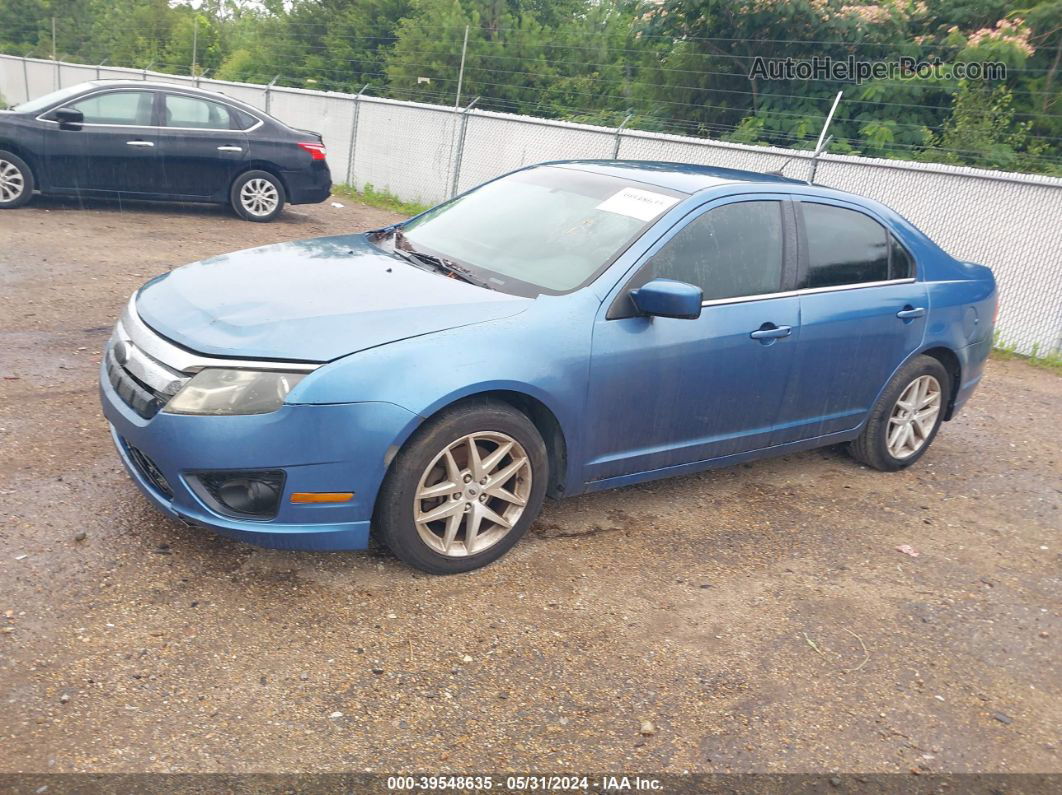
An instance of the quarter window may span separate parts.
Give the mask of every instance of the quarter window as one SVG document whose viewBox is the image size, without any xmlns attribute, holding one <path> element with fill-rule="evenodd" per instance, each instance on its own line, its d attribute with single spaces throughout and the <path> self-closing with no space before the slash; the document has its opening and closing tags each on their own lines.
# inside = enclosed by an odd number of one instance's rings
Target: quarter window
<svg viewBox="0 0 1062 795">
<path fill-rule="evenodd" d="M 902 245 L 897 240 L 894 236 L 890 234 L 890 269 L 889 271 L 891 279 L 899 279 L 912 278 L 914 275 L 914 270 L 913 263 L 910 256 Z"/>
<path fill-rule="evenodd" d="M 168 127 L 225 130 L 234 128 L 227 106 L 218 103 L 189 96 L 165 95 L 164 125 Z"/>
<path fill-rule="evenodd" d="M 816 288 L 889 280 L 889 241 L 887 232 L 882 225 L 862 213 L 829 205 L 807 202 L 801 202 L 808 245 L 808 268 L 803 287 Z"/>
<path fill-rule="evenodd" d="M 705 301 L 779 292 L 781 288 L 783 269 L 783 227 L 780 201 L 751 201 L 728 204 L 711 210 L 694 219 L 675 235 L 649 262 L 640 282 L 658 278 L 667 278 L 696 285 L 702 289 Z"/>
<path fill-rule="evenodd" d="M 120 91 L 97 94 L 74 103 L 70 107 L 82 112 L 86 124 L 148 126 L 152 126 L 153 102 L 154 96 L 153 92 L 131 91 Z"/>
</svg>

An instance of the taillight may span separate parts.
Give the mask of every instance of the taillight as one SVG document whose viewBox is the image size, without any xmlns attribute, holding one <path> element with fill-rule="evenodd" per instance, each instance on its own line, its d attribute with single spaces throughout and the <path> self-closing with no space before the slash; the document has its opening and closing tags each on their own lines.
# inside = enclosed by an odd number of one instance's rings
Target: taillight
<svg viewBox="0 0 1062 795">
<path fill-rule="evenodd" d="M 317 143 L 299 142 L 296 146 L 310 153 L 312 160 L 326 160 L 326 148 L 323 144 Z"/>
</svg>

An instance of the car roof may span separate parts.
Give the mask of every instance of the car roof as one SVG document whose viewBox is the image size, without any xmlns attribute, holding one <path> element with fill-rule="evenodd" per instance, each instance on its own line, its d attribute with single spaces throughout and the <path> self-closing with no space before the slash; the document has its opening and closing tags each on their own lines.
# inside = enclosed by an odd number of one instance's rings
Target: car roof
<svg viewBox="0 0 1062 795">
<path fill-rule="evenodd" d="M 726 184 L 739 183 L 773 183 L 807 185 L 803 181 L 773 174 L 718 167 L 684 163 L 659 161 L 609 160 L 568 160 L 547 162 L 541 165 L 567 168 L 603 174 L 641 182 L 689 194 Z"/>
<path fill-rule="evenodd" d="M 223 92 L 200 88 L 195 86 L 156 80 L 116 79 L 102 78 L 84 82 L 83 85 L 87 87 L 104 88 L 142 88 L 193 93 L 208 97 L 214 97 L 252 113 L 259 118 L 263 117 L 264 112 L 245 102 Z"/>
<path fill-rule="evenodd" d="M 103 78 L 89 81 L 84 84 L 96 87 L 138 87 L 174 89 L 182 89 L 209 94 L 218 92 L 187 85 L 180 83 L 155 80 L 117 79 Z"/>
</svg>

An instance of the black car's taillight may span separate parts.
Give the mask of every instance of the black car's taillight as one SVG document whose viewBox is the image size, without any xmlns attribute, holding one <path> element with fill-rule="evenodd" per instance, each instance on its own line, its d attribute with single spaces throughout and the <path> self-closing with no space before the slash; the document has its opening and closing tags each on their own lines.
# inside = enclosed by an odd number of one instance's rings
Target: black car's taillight
<svg viewBox="0 0 1062 795">
<path fill-rule="evenodd" d="M 326 148 L 323 143 L 300 142 L 296 145 L 305 151 L 309 152 L 313 160 L 326 160 Z"/>
</svg>

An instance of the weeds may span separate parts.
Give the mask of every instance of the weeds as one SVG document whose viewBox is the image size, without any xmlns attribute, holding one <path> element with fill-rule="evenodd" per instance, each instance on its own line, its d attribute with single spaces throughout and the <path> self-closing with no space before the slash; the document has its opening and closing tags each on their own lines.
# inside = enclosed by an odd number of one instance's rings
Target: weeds
<svg viewBox="0 0 1062 795">
<path fill-rule="evenodd" d="M 333 194 L 343 196 L 377 208 L 405 214 L 411 216 L 426 211 L 430 206 L 416 202 L 404 201 L 388 191 L 375 189 L 371 183 L 367 183 L 359 190 L 351 185 L 339 184 L 333 186 Z"/>
<path fill-rule="evenodd" d="M 996 359 L 1003 360 L 1022 360 L 1034 366 L 1049 370 L 1062 376 L 1062 352 L 1052 352 L 1045 355 L 1040 355 L 1040 347 L 1038 343 L 1034 344 L 1029 355 L 1019 354 L 1014 344 L 1004 342 L 1001 338 L 997 330 L 994 335 L 992 356 Z"/>
</svg>

